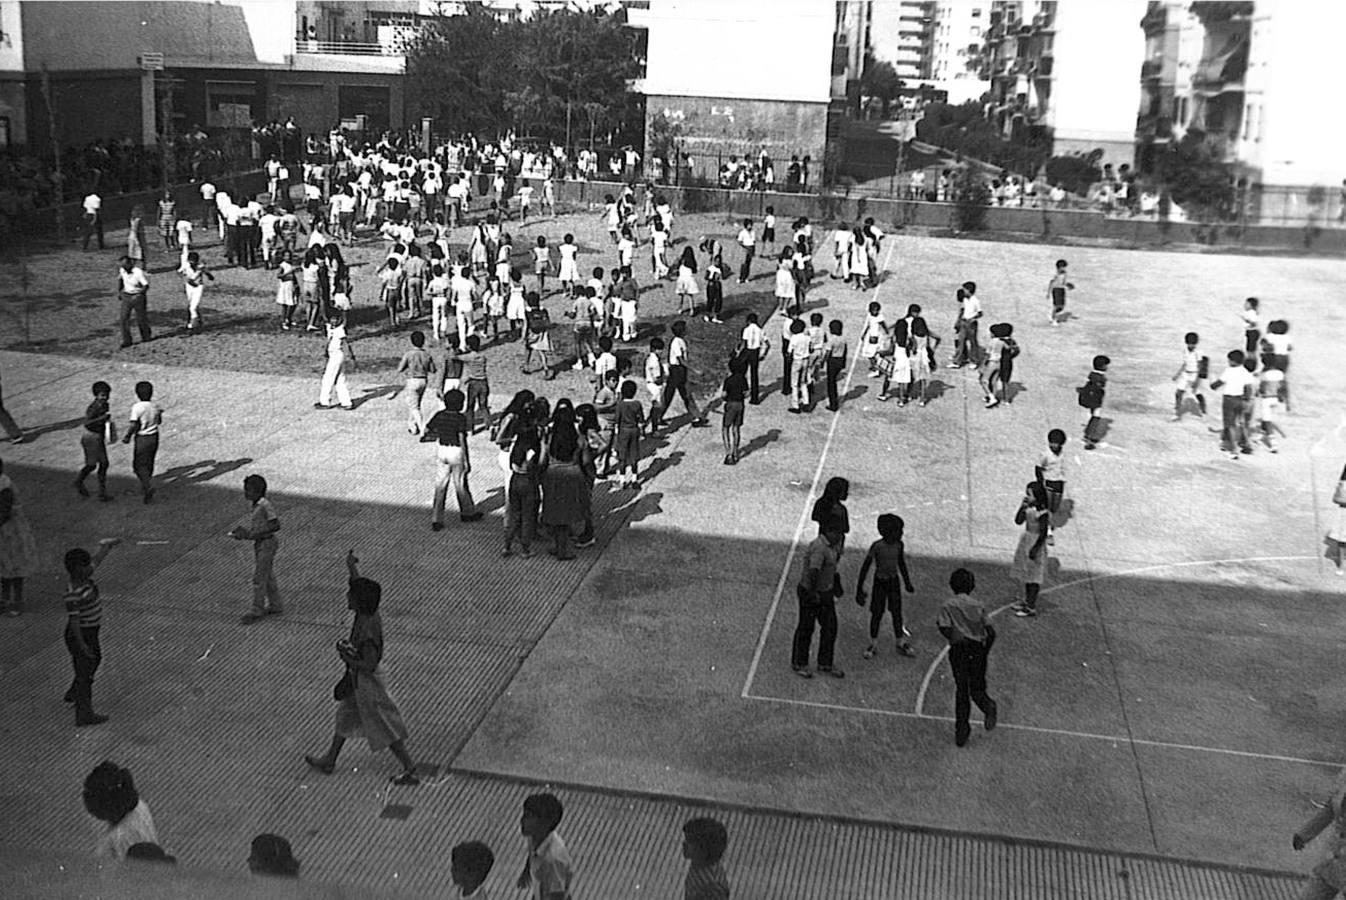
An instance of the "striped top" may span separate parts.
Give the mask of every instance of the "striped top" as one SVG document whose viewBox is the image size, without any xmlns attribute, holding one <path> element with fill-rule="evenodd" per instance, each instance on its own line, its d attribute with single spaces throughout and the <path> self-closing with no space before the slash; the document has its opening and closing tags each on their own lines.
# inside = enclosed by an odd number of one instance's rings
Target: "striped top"
<svg viewBox="0 0 1346 900">
<path fill-rule="evenodd" d="M 99 590 L 95 582 L 91 580 L 81 585 L 72 586 L 64 596 L 65 606 L 71 622 L 81 628 L 97 628 L 101 625 L 102 608 Z"/>
</svg>

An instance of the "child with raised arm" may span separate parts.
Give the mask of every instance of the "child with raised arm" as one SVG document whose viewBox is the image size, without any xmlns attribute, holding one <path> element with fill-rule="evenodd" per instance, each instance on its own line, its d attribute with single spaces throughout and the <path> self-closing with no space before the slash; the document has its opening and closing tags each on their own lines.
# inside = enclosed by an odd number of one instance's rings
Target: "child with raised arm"
<svg viewBox="0 0 1346 900">
<path fill-rule="evenodd" d="M 915 657 L 903 619 L 901 590 L 904 585 L 908 593 L 915 593 L 906 564 L 903 540 L 904 522 L 901 517 L 891 514 L 881 514 L 876 522 L 880 539 L 872 543 L 861 565 L 855 593 L 857 604 L 863 607 L 868 596 L 863 586 L 872 565 L 874 569 L 873 593 L 870 605 L 870 643 L 863 655 L 866 660 L 877 654 L 877 641 L 885 612 L 890 612 L 899 655 Z"/>
</svg>

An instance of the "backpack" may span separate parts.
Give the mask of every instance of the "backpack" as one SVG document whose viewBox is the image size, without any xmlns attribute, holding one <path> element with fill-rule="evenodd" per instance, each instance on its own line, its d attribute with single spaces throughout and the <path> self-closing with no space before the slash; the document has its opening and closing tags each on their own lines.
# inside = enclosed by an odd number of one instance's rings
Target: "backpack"
<svg viewBox="0 0 1346 900">
<path fill-rule="evenodd" d="M 1102 406 L 1104 394 L 1103 386 L 1096 381 L 1091 376 L 1082 387 L 1077 388 L 1079 406 L 1086 409 L 1096 409 Z"/>
<path fill-rule="evenodd" d="M 548 312 L 544 309 L 529 309 L 526 314 L 526 324 L 530 333 L 537 334 L 542 334 L 548 331 L 552 325 Z"/>
</svg>

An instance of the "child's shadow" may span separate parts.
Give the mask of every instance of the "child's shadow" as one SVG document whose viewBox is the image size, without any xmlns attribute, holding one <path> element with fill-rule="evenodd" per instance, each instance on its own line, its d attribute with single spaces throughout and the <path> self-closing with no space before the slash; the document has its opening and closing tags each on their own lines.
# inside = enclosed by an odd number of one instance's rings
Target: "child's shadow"
<svg viewBox="0 0 1346 900">
<path fill-rule="evenodd" d="M 782 433 L 780 428 L 772 428 L 763 434 L 756 436 L 745 445 L 741 445 L 739 453 L 739 460 L 744 459 L 779 439 Z"/>
<path fill-rule="evenodd" d="M 868 392 L 868 384 L 857 384 L 839 398 L 842 402 L 847 402 L 855 400 L 864 395 Z"/>
<path fill-rule="evenodd" d="M 925 392 L 925 399 L 928 401 L 933 401 L 942 397 L 948 390 L 950 386 L 941 380 L 932 378 L 928 381 Z"/>
<path fill-rule="evenodd" d="M 1009 382 L 1004 387 L 1004 398 L 1006 403 L 1012 403 L 1015 398 L 1026 391 L 1025 386 L 1019 382 Z"/>
<path fill-rule="evenodd" d="M 503 486 L 492 488 L 486 499 L 476 502 L 476 510 L 481 513 L 490 513 L 504 508 L 506 504 L 505 488 Z"/>
<path fill-rule="evenodd" d="M 361 406 L 370 401 L 382 397 L 393 397 L 401 391 L 402 385 L 393 385 L 385 385 L 372 388 L 366 388 L 361 396 L 353 398 L 351 409 L 357 409 Z"/>
</svg>

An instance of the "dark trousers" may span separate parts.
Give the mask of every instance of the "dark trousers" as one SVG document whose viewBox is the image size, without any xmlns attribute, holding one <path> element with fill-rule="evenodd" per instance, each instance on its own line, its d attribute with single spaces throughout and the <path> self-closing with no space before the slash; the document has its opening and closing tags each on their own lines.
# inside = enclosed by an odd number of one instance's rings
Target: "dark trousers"
<svg viewBox="0 0 1346 900">
<path fill-rule="evenodd" d="M 105 249 L 103 225 L 101 216 L 97 214 L 91 215 L 85 214 L 82 218 L 83 249 L 88 251 L 90 239 L 96 234 L 99 249 Z"/>
<path fill-rule="evenodd" d="M 1246 451 L 1250 449 L 1246 427 L 1244 399 L 1240 396 L 1222 396 L 1222 448 L 1230 452 L 1241 449 Z"/>
<path fill-rule="evenodd" d="M 159 442 L 158 433 L 148 435 L 138 434 L 134 436 L 133 465 L 133 471 L 140 482 L 143 493 L 148 493 L 151 489 L 151 484 Z"/>
<path fill-rule="evenodd" d="M 682 365 L 671 365 L 663 391 L 662 402 L 665 416 L 670 409 L 670 404 L 675 394 L 683 400 L 686 410 L 694 419 L 698 419 L 700 415 L 696 404 L 689 392 L 687 385 L 687 368 Z"/>
<path fill-rule="evenodd" d="M 760 403 L 760 375 L 759 371 L 761 358 L 761 349 L 748 349 L 743 351 L 742 358 L 747 367 L 747 374 L 749 381 L 751 402 L 755 404 Z"/>
<path fill-rule="evenodd" d="M 803 667 L 808 665 L 810 650 L 815 624 L 820 628 L 820 634 L 817 660 L 820 668 L 827 669 L 832 667 L 838 624 L 834 599 L 830 596 L 813 600 L 797 588 L 799 603 L 799 622 L 794 634 L 792 650 L 792 666 Z"/>
<path fill-rule="evenodd" d="M 147 293 L 142 291 L 134 294 L 119 292 L 120 302 L 120 314 L 119 321 L 122 346 L 129 346 L 132 342 L 130 331 L 130 320 L 133 312 L 134 313 L 141 342 L 149 341 L 151 337 L 151 332 L 148 321 L 147 306 Z"/>
<path fill-rule="evenodd" d="M 746 282 L 750 279 L 751 265 L 755 255 L 755 247 L 745 248 L 745 255 L 740 267 L 739 274 L 739 282 Z"/>
<path fill-rule="evenodd" d="M 986 677 L 988 649 L 984 644 L 973 641 L 961 641 L 949 645 L 949 660 L 955 683 L 955 732 L 959 735 L 969 734 L 970 704 L 974 702 L 984 715 L 993 715 L 997 707 L 986 691 Z"/>
<path fill-rule="evenodd" d="M 1258 352 L 1261 337 L 1261 333 L 1259 329 L 1245 329 L 1245 353 L 1251 355 Z"/>
<path fill-rule="evenodd" d="M 782 347 L 783 372 L 781 393 L 786 396 L 790 396 L 791 392 L 791 383 L 792 355 Z"/>
<path fill-rule="evenodd" d="M 525 550 L 529 549 L 537 533 L 537 522 L 540 499 L 537 480 L 533 477 L 512 472 L 508 477 L 505 545 L 509 546 L 516 540 L 520 542 Z"/>
<path fill-rule="evenodd" d="M 80 629 L 84 644 L 89 651 L 88 657 L 80 652 L 72 630 L 73 626 L 67 624 L 65 635 L 65 642 L 71 657 L 74 676 L 67 695 L 74 700 L 77 720 L 85 719 L 93 714 L 92 701 L 92 687 L 95 674 L 101 662 L 101 650 L 98 627 Z"/>
<path fill-rule="evenodd" d="M 246 268 L 251 268 L 256 264 L 258 247 L 260 240 L 260 230 L 258 226 L 250 224 L 237 226 L 236 230 L 237 236 L 237 246 L 239 257 L 239 263 Z"/>
<path fill-rule="evenodd" d="M 980 350 L 978 338 L 978 319 L 960 320 L 956 340 L 955 354 L 953 362 L 959 364 L 978 364 L 980 359 Z"/>
<path fill-rule="evenodd" d="M 239 251 L 239 236 L 240 230 L 239 226 L 225 223 L 225 254 L 227 263 L 233 265 L 240 254 Z"/>
<path fill-rule="evenodd" d="M 841 373 L 844 369 L 846 361 L 844 357 L 838 357 L 828 356 L 825 361 L 825 368 L 826 386 L 829 408 L 835 410 L 839 407 L 838 381 Z"/>
</svg>

